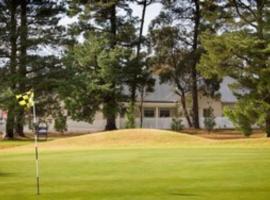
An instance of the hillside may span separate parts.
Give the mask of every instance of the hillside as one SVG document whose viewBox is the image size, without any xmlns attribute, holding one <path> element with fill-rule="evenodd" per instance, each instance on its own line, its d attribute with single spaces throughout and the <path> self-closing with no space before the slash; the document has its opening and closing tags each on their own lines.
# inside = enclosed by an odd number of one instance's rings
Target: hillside
<svg viewBox="0 0 270 200">
<path fill-rule="evenodd" d="M 40 142 L 40 150 L 58 150 L 95 149 L 125 148 L 168 148 L 187 147 L 202 148 L 200 147 L 209 148 L 219 148 L 242 147 L 270 147 L 270 140 L 266 138 L 254 138 L 223 140 L 215 140 L 203 138 L 195 135 L 192 135 L 170 131 L 161 130 L 153 129 L 126 129 L 122 130 L 103 132 L 72 137 L 66 138 L 56 139 L 52 141 L 44 142 Z M 33 148 L 33 144 L 27 144 L 29 145 L 20 146 L 12 148 L 12 149 L 17 150 L 29 150 Z M 12 150 L 10 148 L 7 150 Z"/>
</svg>

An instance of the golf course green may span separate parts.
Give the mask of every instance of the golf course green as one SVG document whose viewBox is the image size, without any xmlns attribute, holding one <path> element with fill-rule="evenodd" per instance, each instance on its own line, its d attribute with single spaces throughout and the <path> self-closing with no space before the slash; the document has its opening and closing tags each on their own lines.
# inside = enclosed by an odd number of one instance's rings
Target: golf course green
<svg viewBox="0 0 270 200">
<path fill-rule="evenodd" d="M 37 196 L 35 186 L 35 157 L 32 144 L 27 143 L 14 147 L 10 141 L 10 149 L 6 143 L 0 140 L 0 200 L 94 200 L 220 200 L 270 200 L 270 142 L 268 138 L 218 141 L 168 131 L 150 130 L 145 129 L 141 130 L 136 129 L 86 135 L 63 139 L 58 139 L 40 144 L 40 159 L 41 195 Z M 1 149 L 1 145 L 6 147 Z"/>
</svg>

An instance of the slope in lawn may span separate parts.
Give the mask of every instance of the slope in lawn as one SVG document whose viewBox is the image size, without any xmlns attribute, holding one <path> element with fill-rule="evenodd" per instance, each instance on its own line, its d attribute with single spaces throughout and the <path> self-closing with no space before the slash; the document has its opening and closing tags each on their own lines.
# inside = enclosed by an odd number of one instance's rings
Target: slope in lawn
<svg viewBox="0 0 270 200">
<path fill-rule="evenodd" d="M 157 148 L 172 147 L 196 147 L 222 148 L 226 148 L 230 147 L 234 148 L 244 147 L 242 148 L 259 147 L 270 147 L 270 140 L 266 138 L 251 138 L 241 139 L 219 140 L 208 139 L 197 136 L 169 131 L 153 129 L 128 129 L 124 130 L 121 130 L 104 132 L 73 137 L 53 140 L 48 142 L 42 142 L 40 146 L 42 150 L 68 150 L 85 149 L 108 148 L 146 148 L 153 147 Z M 5 150 L 7 151 L 30 150 L 34 149 L 32 144 L 19 147 L 8 149 Z"/>
<path fill-rule="evenodd" d="M 79 148 L 79 147 L 84 148 L 84 147 L 89 148 L 119 147 L 136 146 L 172 146 L 182 144 L 182 145 L 199 144 L 211 143 L 211 140 L 206 139 L 191 135 L 162 130 L 150 129 L 126 129 L 124 130 L 120 130 L 86 135 L 57 140 L 43 144 L 42 143 L 42 147 L 47 148 L 53 149 L 64 148 L 70 148 L 74 147 Z"/>
</svg>

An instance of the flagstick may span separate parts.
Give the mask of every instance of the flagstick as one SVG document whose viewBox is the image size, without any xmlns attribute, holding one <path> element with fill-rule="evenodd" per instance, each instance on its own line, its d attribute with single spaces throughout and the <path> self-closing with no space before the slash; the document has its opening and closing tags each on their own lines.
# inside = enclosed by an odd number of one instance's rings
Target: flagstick
<svg viewBox="0 0 270 200">
<path fill-rule="evenodd" d="M 40 193 L 40 189 L 39 178 L 39 166 L 38 151 L 38 140 L 37 133 L 38 135 L 36 128 L 37 124 L 36 111 L 35 103 L 33 100 L 33 119 L 34 125 L 35 141 L 35 149 L 36 165 L 36 179 L 37 195 L 41 194 Z"/>
</svg>

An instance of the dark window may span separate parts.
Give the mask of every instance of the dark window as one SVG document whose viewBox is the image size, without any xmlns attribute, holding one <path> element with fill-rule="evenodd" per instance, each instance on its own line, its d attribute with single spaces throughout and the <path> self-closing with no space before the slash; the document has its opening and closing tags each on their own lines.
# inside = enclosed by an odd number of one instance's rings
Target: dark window
<svg viewBox="0 0 270 200">
<path fill-rule="evenodd" d="M 209 110 L 205 108 L 204 110 L 203 108 L 203 117 L 207 117 L 209 111 L 207 111 Z"/>
<path fill-rule="evenodd" d="M 160 109 L 159 116 L 159 117 L 163 118 L 162 117 L 164 118 L 165 117 L 170 117 L 171 115 L 170 114 L 170 110 L 168 109 Z"/>
<path fill-rule="evenodd" d="M 144 117 L 148 117 L 151 118 L 155 117 L 155 110 L 153 109 L 144 109 Z"/>
</svg>

